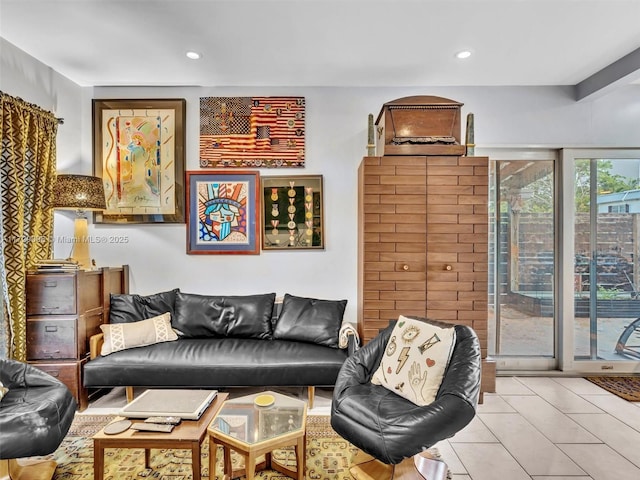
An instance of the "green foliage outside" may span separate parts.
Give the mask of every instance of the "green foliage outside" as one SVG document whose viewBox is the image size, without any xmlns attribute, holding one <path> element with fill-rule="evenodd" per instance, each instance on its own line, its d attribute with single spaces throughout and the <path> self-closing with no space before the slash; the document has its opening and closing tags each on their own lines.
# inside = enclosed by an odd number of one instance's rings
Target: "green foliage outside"
<svg viewBox="0 0 640 480">
<path fill-rule="evenodd" d="M 550 171 L 548 174 L 532 182 L 525 187 L 527 191 L 531 193 L 531 197 L 523 202 L 521 213 L 548 213 L 553 211 L 553 175 Z M 610 173 L 613 166 L 612 160 L 598 159 L 597 164 L 598 194 L 604 194 L 615 193 L 639 188 L 638 181 L 633 178 L 628 178 L 621 175 Z M 577 160 L 575 167 L 575 188 L 576 212 L 589 212 L 590 196 L 590 159 Z"/>
</svg>

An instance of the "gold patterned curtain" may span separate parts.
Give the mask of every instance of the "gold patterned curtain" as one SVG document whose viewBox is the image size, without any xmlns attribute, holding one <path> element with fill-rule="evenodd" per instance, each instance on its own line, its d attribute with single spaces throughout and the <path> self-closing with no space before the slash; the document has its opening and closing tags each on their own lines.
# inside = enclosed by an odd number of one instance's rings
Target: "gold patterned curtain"
<svg viewBox="0 0 640 480">
<path fill-rule="evenodd" d="M 0 200 L 1 204 L 0 215 L 0 271 L 2 275 L 3 307 L 2 336 L 6 357 L 26 361 L 26 319 L 25 286 L 27 269 L 40 260 L 51 258 L 52 251 L 53 215 L 53 185 L 56 173 L 56 138 L 58 121 L 53 114 L 20 99 L 0 92 Z"/>
</svg>

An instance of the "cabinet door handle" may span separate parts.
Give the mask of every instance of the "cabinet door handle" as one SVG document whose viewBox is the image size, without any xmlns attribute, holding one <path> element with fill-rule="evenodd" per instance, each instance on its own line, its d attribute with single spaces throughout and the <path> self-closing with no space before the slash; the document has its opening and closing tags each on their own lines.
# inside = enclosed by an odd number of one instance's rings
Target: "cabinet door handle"
<svg viewBox="0 0 640 480">
<path fill-rule="evenodd" d="M 51 376 L 55 377 L 59 377 L 59 371 L 55 370 L 51 371 L 46 372 L 49 373 Z"/>
<path fill-rule="evenodd" d="M 51 333 L 56 332 L 57 332 L 58 328 L 57 326 L 52 325 L 48 325 L 46 326 L 45 327 L 45 332 Z"/>
<path fill-rule="evenodd" d="M 59 306 L 44 306 L 44 305 L 40 308 L 43 310 L 54 310 L 59 309 Z"/>
<path fill-rule="evenodd" d="M 408 271 L 409 269 L 409 265 L 405 264 L 405 266 L 404 264 L 402 268 L 404 271 Z"/>
</svg>

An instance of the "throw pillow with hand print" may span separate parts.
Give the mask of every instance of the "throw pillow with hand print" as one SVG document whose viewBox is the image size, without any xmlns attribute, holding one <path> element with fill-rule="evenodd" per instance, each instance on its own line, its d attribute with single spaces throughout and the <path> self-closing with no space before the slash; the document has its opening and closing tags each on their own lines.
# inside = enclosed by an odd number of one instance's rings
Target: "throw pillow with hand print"
<svg viewBox="0 0 640 480">
<path fill-rule="evenodd" d="M 455 342 L 455 327 L 442 328 L 420 320 L 400 316 L 392 332 L 379 367 L 373 375 L 371 382 L 382 386 L 420 406 L 428 405 L 435 399 L 446 370 Z"/>
</svg>

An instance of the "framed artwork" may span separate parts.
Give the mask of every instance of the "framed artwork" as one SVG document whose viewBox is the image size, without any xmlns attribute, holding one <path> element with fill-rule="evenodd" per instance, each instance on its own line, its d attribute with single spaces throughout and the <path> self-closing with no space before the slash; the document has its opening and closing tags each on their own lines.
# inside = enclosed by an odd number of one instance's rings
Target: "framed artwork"
<svg viewBox="0 0 640 480">
<path fill-rule="evenodd" d="M 262 250 L 324 249 L 323 194 L 323 175 L 297 175 L 295 176 L 265 176 L 261 177 L 262 197 Z"/>
<path fill-rule="evenodd" d="M 200 168 L 258 168 L 305 167 L 305 97 L 260 97 L 200 97 Z"/>
<path fill-rule="evenodd" d="M 186 172 L 187 200 L 187 254 L 259 254 L 259 218 L 260 200 L 259 173 L 246 171 L 229 172 L 211 171 Z"/>
<path fill-rule="evenodd" d="M 99 223 L 185 223 L 184 188 L 185 156 L 184 151 L 185 99 L 153 99 L 113 100 L 93 99 L 93 137 L 94 175 L 102 178 L 105 190 L 106 210 L 94 213 L 94 222 Z"/>
</svg>

